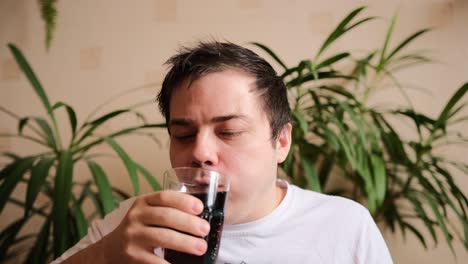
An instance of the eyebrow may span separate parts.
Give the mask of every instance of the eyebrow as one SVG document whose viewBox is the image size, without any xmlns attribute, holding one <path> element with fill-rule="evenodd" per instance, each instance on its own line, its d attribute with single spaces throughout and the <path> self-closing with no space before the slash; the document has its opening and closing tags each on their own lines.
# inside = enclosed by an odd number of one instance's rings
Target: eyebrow
<svg viewBox="0 0 468 264">
<path fill-rule="evenodd" d="M 249 119 L 244 115 L 240 115 L 233 114 L 229 115 L 218 116 L 211 118 L 210 122 L 213 123 L 220 123 L 228 121 L 234 119 L 242 119 L 244 120 Z M 194 124 L 194 120 L 185 118 L 175 118 L 170 120 L 169 125 L 170 126 L 190 126 Z"/>
</svg>

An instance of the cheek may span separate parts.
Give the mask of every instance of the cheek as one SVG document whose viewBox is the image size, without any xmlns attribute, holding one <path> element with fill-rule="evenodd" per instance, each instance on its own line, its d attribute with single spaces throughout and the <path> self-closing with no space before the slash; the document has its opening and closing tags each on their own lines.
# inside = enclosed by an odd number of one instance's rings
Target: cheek
<svg viewBox="0 0 468 264">
<path fill-rule="evenodd" d="M 186 148 L 182 148 L 171 142 L 170 144 L 169 151 L 169 156 L 172 168 L 173 167 L 178 167 L 187 166 L 186 161 L 187 150 Z"/>
<path fill-rule="evenodd" d="M 221 157 L 225 166 L 226 171 L 232 174 L 231 179 L 231 188 L 236 192 L 243 192 L 263 185 L 275 178 L 276 158 L 273 147 L 263 144 L 244 144 L 223 148 L 221 152 Z"/>
</svg>

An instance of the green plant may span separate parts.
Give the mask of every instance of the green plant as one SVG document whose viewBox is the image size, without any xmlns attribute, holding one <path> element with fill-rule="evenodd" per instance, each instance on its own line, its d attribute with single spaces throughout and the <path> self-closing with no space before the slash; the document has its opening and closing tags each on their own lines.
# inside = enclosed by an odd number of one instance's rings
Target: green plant
<svg viewBox="0 0 468 264">
<path fill-rule="evenodd" d="M 97 215 L 101 217 L 113 210 L 120 200 L 128 198 L 130 195 L 112 186 L 103 168 L 97 161 L 102 155 L 92 151 L 100 144 L 108 144 L 123 162 L 130 177 L 133 188 L 133 195 L 139 195 L 139 175 L 143 176 L 155 191 L 161 188 L 148 170 L 131 158 L 114 138 L 126 135 L 142 135 L 152 137 L 151 133 L 143 131 L 156 128 L 165 127 L 165 124 L 148 123 L 142 114 L 133 107 L 113 111 L 96 118 L 92 117 L 103 105 L 99 106 L 80 126 L 74 108 L 63 102 L 51 103 L 44 89 L 20 50 L 13 45 L 9 44 L 11 52 L 41 101 L 47 113 L 47 118 L 34 116 L 20 117 L 1 106 L 1 111 L 18 120 L 18 132 L 14 134 L 0 134 L 1 137 L 14 137 L 42 145 L 45 150 L 38 154 L 23 156 L 13 153 L 0 153 L 10 161 L 0 172 L 0 216 L 5 213 L 4 209 L 7 202 L 24 208 L 24 214 L 1 231 L 0 236 L 0 263 L 18 253 L 15 249 L 25 250 L 19 246 L 26 241 L 36 241 L 28 250 L 27 263 L 46 263 L 52 256 L 57 257 L 86 234 L 88 222 Z M 125 114 L 135 115 L 139 120 L 137 125 L 126 127 L 106 135 L 100 135 L 95 131 L 105 124 Z M 71 129 L 70 143 L 64 145 L 55 113 L 63 108 L 67 114 Z M 82 182 L 73 178 L 75 165 L 80 162 L 87 164 L 93 177 Z M 20 235 L 20 230 L 34 218 L 40 217 L 42 226 L 36 233 Z M 20 182 L 28 187 L 24 200 L 15 199 L 11 195 Z M 86 218 L 82 208 L 83 204 L 87 199 L 93 202 L 95 212 Z M 38 201 L 38 195 L 45 197 L 45 201 Z"/>
<path fill-rule="evenodd" d="M 45 43 L 47 51 L 49 49 L 55 32 L 57 15 L 56 0 L 39 0 L 41 12 L 41 16 L 45 26 Z"/>
<path fill-rule="evenodd" d="M 416 32 L 405 39 L 394 48 L 390 48 L 396 17 L 392 19 L 382 47 L 357 56 L 351 52 L 341 52 L 322 59 L 324 54 L 330 46 L 352 29 L 372 21 L 375 17 L 356 18 L 365 8 L 361 7 L 353 11 L 343 19 L 322 45 L 313 59 L 302 60 L 295 66 L 289 67 L 268 47 L 259 43 L 253 43 L 271 56 L 283 69 L 282 77 L 288 89 L 294 122 L 292 147 L 287 159 L 282 165 L 282 169 L 293 183 L 309 189 L 349 197 L 366 205 L 376 220 L 385 222 L 394 233 L 398 225 L 404 236 L 406 231 L 412 232 L 427 249 L 427 230 L 436 245 L 438 241 L 436 229 L 440 229 L 453 253 L 452 241 L 456 236 L 468 250 L 467 199 L 454 180 L 456 171 L 468 175 L 468 164 L 447 159 L 438 153 L 437 149 L 449 144 L 461 144 L 466 146 L 468 139 L 461 134 L 450 130 L 451 126 L 467 120 L 468 116 L 460 116 L 467 105 L 461 101 L 468 89 L 468 82 L 457 90 L 435 119 L 414 110 L 403 86 L 395 76 L 396 71 L 432 61 L 421 52 L 405 52 L 406 46 L 429 30 L 425 29 Z M 369 98 L 376 93 L 383 84 L 388 85 L 388 81 L 402 93 L 409 104 L 404 109 L 397 106 L 387 107 L 369 106 Z M 411 120 L 416 137 L 404 136 L 394 122 L 402 119 Z M 352 188 L 330 189 L 327 185 L 331 177 L 342 177 L 351 183 Z M 350 70 L 339 70 L 346 62 Z M 424 227 L 415 226 L 415 221 L 421 221 Z M 459 221 L 450 220 L 451 215 Z"/>
</svg>

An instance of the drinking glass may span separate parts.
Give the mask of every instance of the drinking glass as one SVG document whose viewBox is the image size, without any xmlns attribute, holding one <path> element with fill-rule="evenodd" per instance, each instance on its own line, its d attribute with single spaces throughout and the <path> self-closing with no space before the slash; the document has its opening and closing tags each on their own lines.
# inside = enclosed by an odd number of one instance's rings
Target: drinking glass
<svg viewBox="0 0 468 264">
<path fill-rule="evenodd" d="M 228 177 L 215 171 L 200 168 L 184 167 L 169 169 L 164 174 L 163 188 L 166 190 L 173 190 L 190 194 L 196 197 L 202 201 L 204 206 L 203 212 L 199 216 L 207 221 L 210 225 L 210 233 L 204 238 L 207 242 L 208 246 L 206 253 L 202 256 L 198 256 L 176 251 L 171 249 L 164 249 L 164 258 L 172 264 L 184 264 L 188 263 L 199 264 L 214 264 L 218 254 L 224 220 L 224 210 L 230 186 Z"/>
</svg>

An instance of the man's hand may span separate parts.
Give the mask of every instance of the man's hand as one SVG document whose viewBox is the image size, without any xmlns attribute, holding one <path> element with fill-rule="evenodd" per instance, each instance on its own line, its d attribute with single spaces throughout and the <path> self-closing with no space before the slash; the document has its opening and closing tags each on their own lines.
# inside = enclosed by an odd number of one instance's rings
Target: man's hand
<svg viewBox="0 0 468 264">
<path fill-rule="evenodd" d="M 153 249 L 158 247 L 167 248 L 196 255 L 202 255 L 207 249 L 207 243 L 202 237 L 206 236 L 209 232 L 210 227 L 207 221 L 197 216 L 203 209 L 203 205 L 201 201 L 195 197 L 187 194 L 173 191 L 162 191 L 141 196 L 137 198 L 118 227 L 106 236 L 93 247 L 88 253 L 92 252 L 99 253 L 104 257 L 104 261 L 108 263 L 169 263 L 164 260 L 153 253 Z M 77 252 L 72 258 L 76 255 L 88 254 L 85 252 Z M 84 259 L 77 256 L 76 260 L 80 259 Z"/>
</svg>

